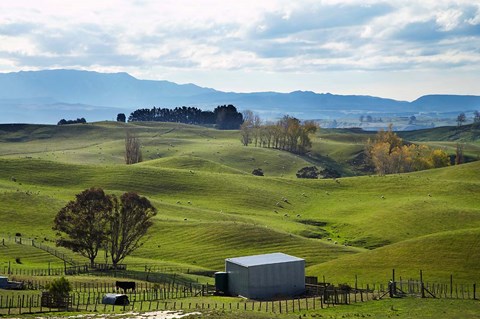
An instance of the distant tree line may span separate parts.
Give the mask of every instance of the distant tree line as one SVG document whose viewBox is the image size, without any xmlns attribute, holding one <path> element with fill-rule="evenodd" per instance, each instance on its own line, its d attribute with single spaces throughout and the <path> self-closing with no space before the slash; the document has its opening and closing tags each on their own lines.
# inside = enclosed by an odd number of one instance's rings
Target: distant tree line
<svg viewBox="0 0 480 319">
<path fill-rule="evenodd" d="M 128 119 L 129 122 L 142 121 L 172 122 L 199 125 L 211 124 L 209 125 L 215 125 L 220 129 L 238 129 L 243 122 L 243 118 L 242 114 L 238 112 L 235 106 L 231 105 L 224 105 L 222 106 L 218 106 L 212 111 L 202 111 L 201 109 L 194 107 L 177 107 L 173 109 L 152 107 L 152 109 L 142 108 L 144 109 L 138 109 L 131 113 Z"/>
<path fill-rule="evenodd" d="M 240 128 L 241 132 L 241 141 L 244 146 L 251 144 L 257 147 L 276 148 L 299 154 L 305 154 L 312 146 L 310 136 L 316 132 L 319 127 L 312 121 L 306 121 L 302 122 L 298 119 L 287 115 L 273 124 L 263 124 L 259 116 L 248 110 L 244 114 L 244 121 Z"/>
<path fill-rule="evenodd" d="M 78 118 L 75 120 L 68 120 L 62 119 L 56 124 L 59 125 L 63 125 L 74 124 L 83 123 L 81 124 L 87 123 L 86 119 L 84 118 Z"/>
<path fill-rule="evenodd" d="M 359 117 L 359 121 L 362 123 L 365 122 L 369 123 L 376 122 L 382 122 L 382 119 L 380 118 L 376 119 L 374 118 L 370 115 L 364 116 L 366 115 L 362 115 Z"/>
<path fill-rule="evenodd" d="M 463 123 L 467 122 L 467 117 L 465 113 L 463 112 L 461 112 L 457 117 L 457 124 L 458 126 L 462 126 Z M 478 126 L 480 123 L 480 111 L 476 110 L 473 113 L 473 122 L 474 126 Z"/>
</svg>

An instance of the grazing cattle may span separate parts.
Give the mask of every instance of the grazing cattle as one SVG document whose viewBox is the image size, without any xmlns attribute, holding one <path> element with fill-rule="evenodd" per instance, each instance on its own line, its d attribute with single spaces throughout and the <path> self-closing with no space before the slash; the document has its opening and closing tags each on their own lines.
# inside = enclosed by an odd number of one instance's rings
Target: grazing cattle
<svg viewBox="0 0 480 319">
<path fill-rule="evenodd" d="M 131 290 L 135 291 L 136 285 L 136 283 L 135 282 L 125 281 L 116 281 L 116 289 L 122 289 L 124 293 L 128 290 L 131 289 Z"/>
</svg>

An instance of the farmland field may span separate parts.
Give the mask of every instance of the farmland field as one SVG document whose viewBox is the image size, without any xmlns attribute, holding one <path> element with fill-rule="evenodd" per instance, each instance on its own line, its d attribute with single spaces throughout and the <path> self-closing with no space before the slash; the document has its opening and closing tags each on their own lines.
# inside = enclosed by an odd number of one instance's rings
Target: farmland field
<svg viewBox="0 0 480 319">
<path fill-rule="evenodd" d="M 44 244 L 54 246 L 53 216 L 76 194 L 89 187 L 101 187 L 109 193 L 120 194 L 127 191 L 134 191 L 149 198 L 158 209 L 159 213 L 144 245 L 126 259 L 125 263 L 155 263 L 208 270 L 222 270 L 225 258 L 278 251 L 304 258 L 307 263 L 307 274 L 326 278 L 333 282 L 353 282 L 356 274 L 362 283 L 388 282 L 392 267 L 405 277 L 415 277 L 422 268 L 430 281 L 446 281 L 452 273 L 458 282 L 472 283 L 480 281 L 480 205 L 478 199 L 480 192 L 480 162 L 414 173 L 383 176 L 367 176 L 352 163 L 363 150 L 364 142 L 373 135 L 356 130 L 320 130 L 314 138 L 311 155 L 300 156 L 279 150 L 241 146 L 238 131 L 219 131 L 214 129 L 173 123 L 139 123 L 129 124 L 102 122 L 92 124 L 60 126 L 32 125 L 0 125 L 0 237 L 13 238 L 16 233 Z M 0 247 L 0 270 L 9 263 L 24 268 L 62 262 L 47 254 L 23 251 L 13 244 Z M 404 138 L 444 148 L 453 155 L 455 140 L 442 128 L 424 132 L 408 133 Z M 312 165 L 335 168 L 345 176 L 339 179 L 311 180 L 296 179 L 295 174 L 299 168 Z M 141 141 L 144 162 L 129 166 L 124 164 L 124 138 L 127 129 L 135 133 Z M 474 133 L 462 131 L 461 136 L 468 156 L 472 159 L 480 155 L 480 142 Z M 262 168 L 266 176 L 260 177 L 251 175 L 253 168 Z M 63 250 L 79 261 L 85 261 L 79 256 Z"/>
</svg>

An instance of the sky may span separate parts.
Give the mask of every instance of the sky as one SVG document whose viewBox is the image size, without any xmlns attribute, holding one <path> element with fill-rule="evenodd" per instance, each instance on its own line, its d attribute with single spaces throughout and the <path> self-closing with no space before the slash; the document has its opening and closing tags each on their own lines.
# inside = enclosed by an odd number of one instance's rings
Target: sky
<svg viewBox="0 0 480 319">
<path fill-rule="evenodd" d="M 398 0 L 387 1 L 365 0 L 298 0 L 294 1 L 268 0 L 84 0 L 80 1 L 60 0 L 0 0 L 0 72 L 16 72 L 21 70 L 62 69 L 78 69 L 105 72 L 127 72 L 139 79 L 167 80 L 179 83 L 191 83 L 224 91 L 247 92 L 268 91 L 287 92 L 302 90 L 321 93 L 371 95 L 410 101 L 426 94 L 480 94 L 480 0 L 424 0 L 420 1 Z"/>
</svg>

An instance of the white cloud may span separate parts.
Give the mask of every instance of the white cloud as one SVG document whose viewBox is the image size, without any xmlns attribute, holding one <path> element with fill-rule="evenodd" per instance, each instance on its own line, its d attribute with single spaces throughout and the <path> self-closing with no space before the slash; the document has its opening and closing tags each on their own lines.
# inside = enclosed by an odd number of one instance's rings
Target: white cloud
<svg viewBox="0 0 480 319">
<path fill-rule="evenodd" d="M 41 1 L 17 0 L 0 2 L 0 71 L 58 67 L 131 72 L 139 77 L 158 78 L 186 74 L 193 75 L 189 81 L 210 86 L 208 73 L 241 74 L 246 77 L 252 73 L 276 74 L 278 80 L 271 82 L 273 91 L 280 80 L 288 84 L 291 74 L 322 74 L 326 72 L 338 72 L 343 75 L 349 72 L 407 72 L 422 69 L 438 72 L 470 66 L 471 73 L 480 71 L 478 49 L 474 45 L 480 41 L 480 6 L 467 0 L 394 0 L 390 1 L 338 0 L 308 0 L 290 1 L 284 0 L 204 1 L 170 0 L 86 0 L 82 1 L 46 0 Z M 257 82 L 244 79 L 243 85 L 253 83 Z"/>
<path fill-rule="evenodd" d="M 452 9 L 454 10 L 447 10 L 439 12 L 436 15 L 436 21 L 443 31 L 450 31 L 457 27 L 463 14 L 463 12 L 457 9 Z"/>
</svg>

